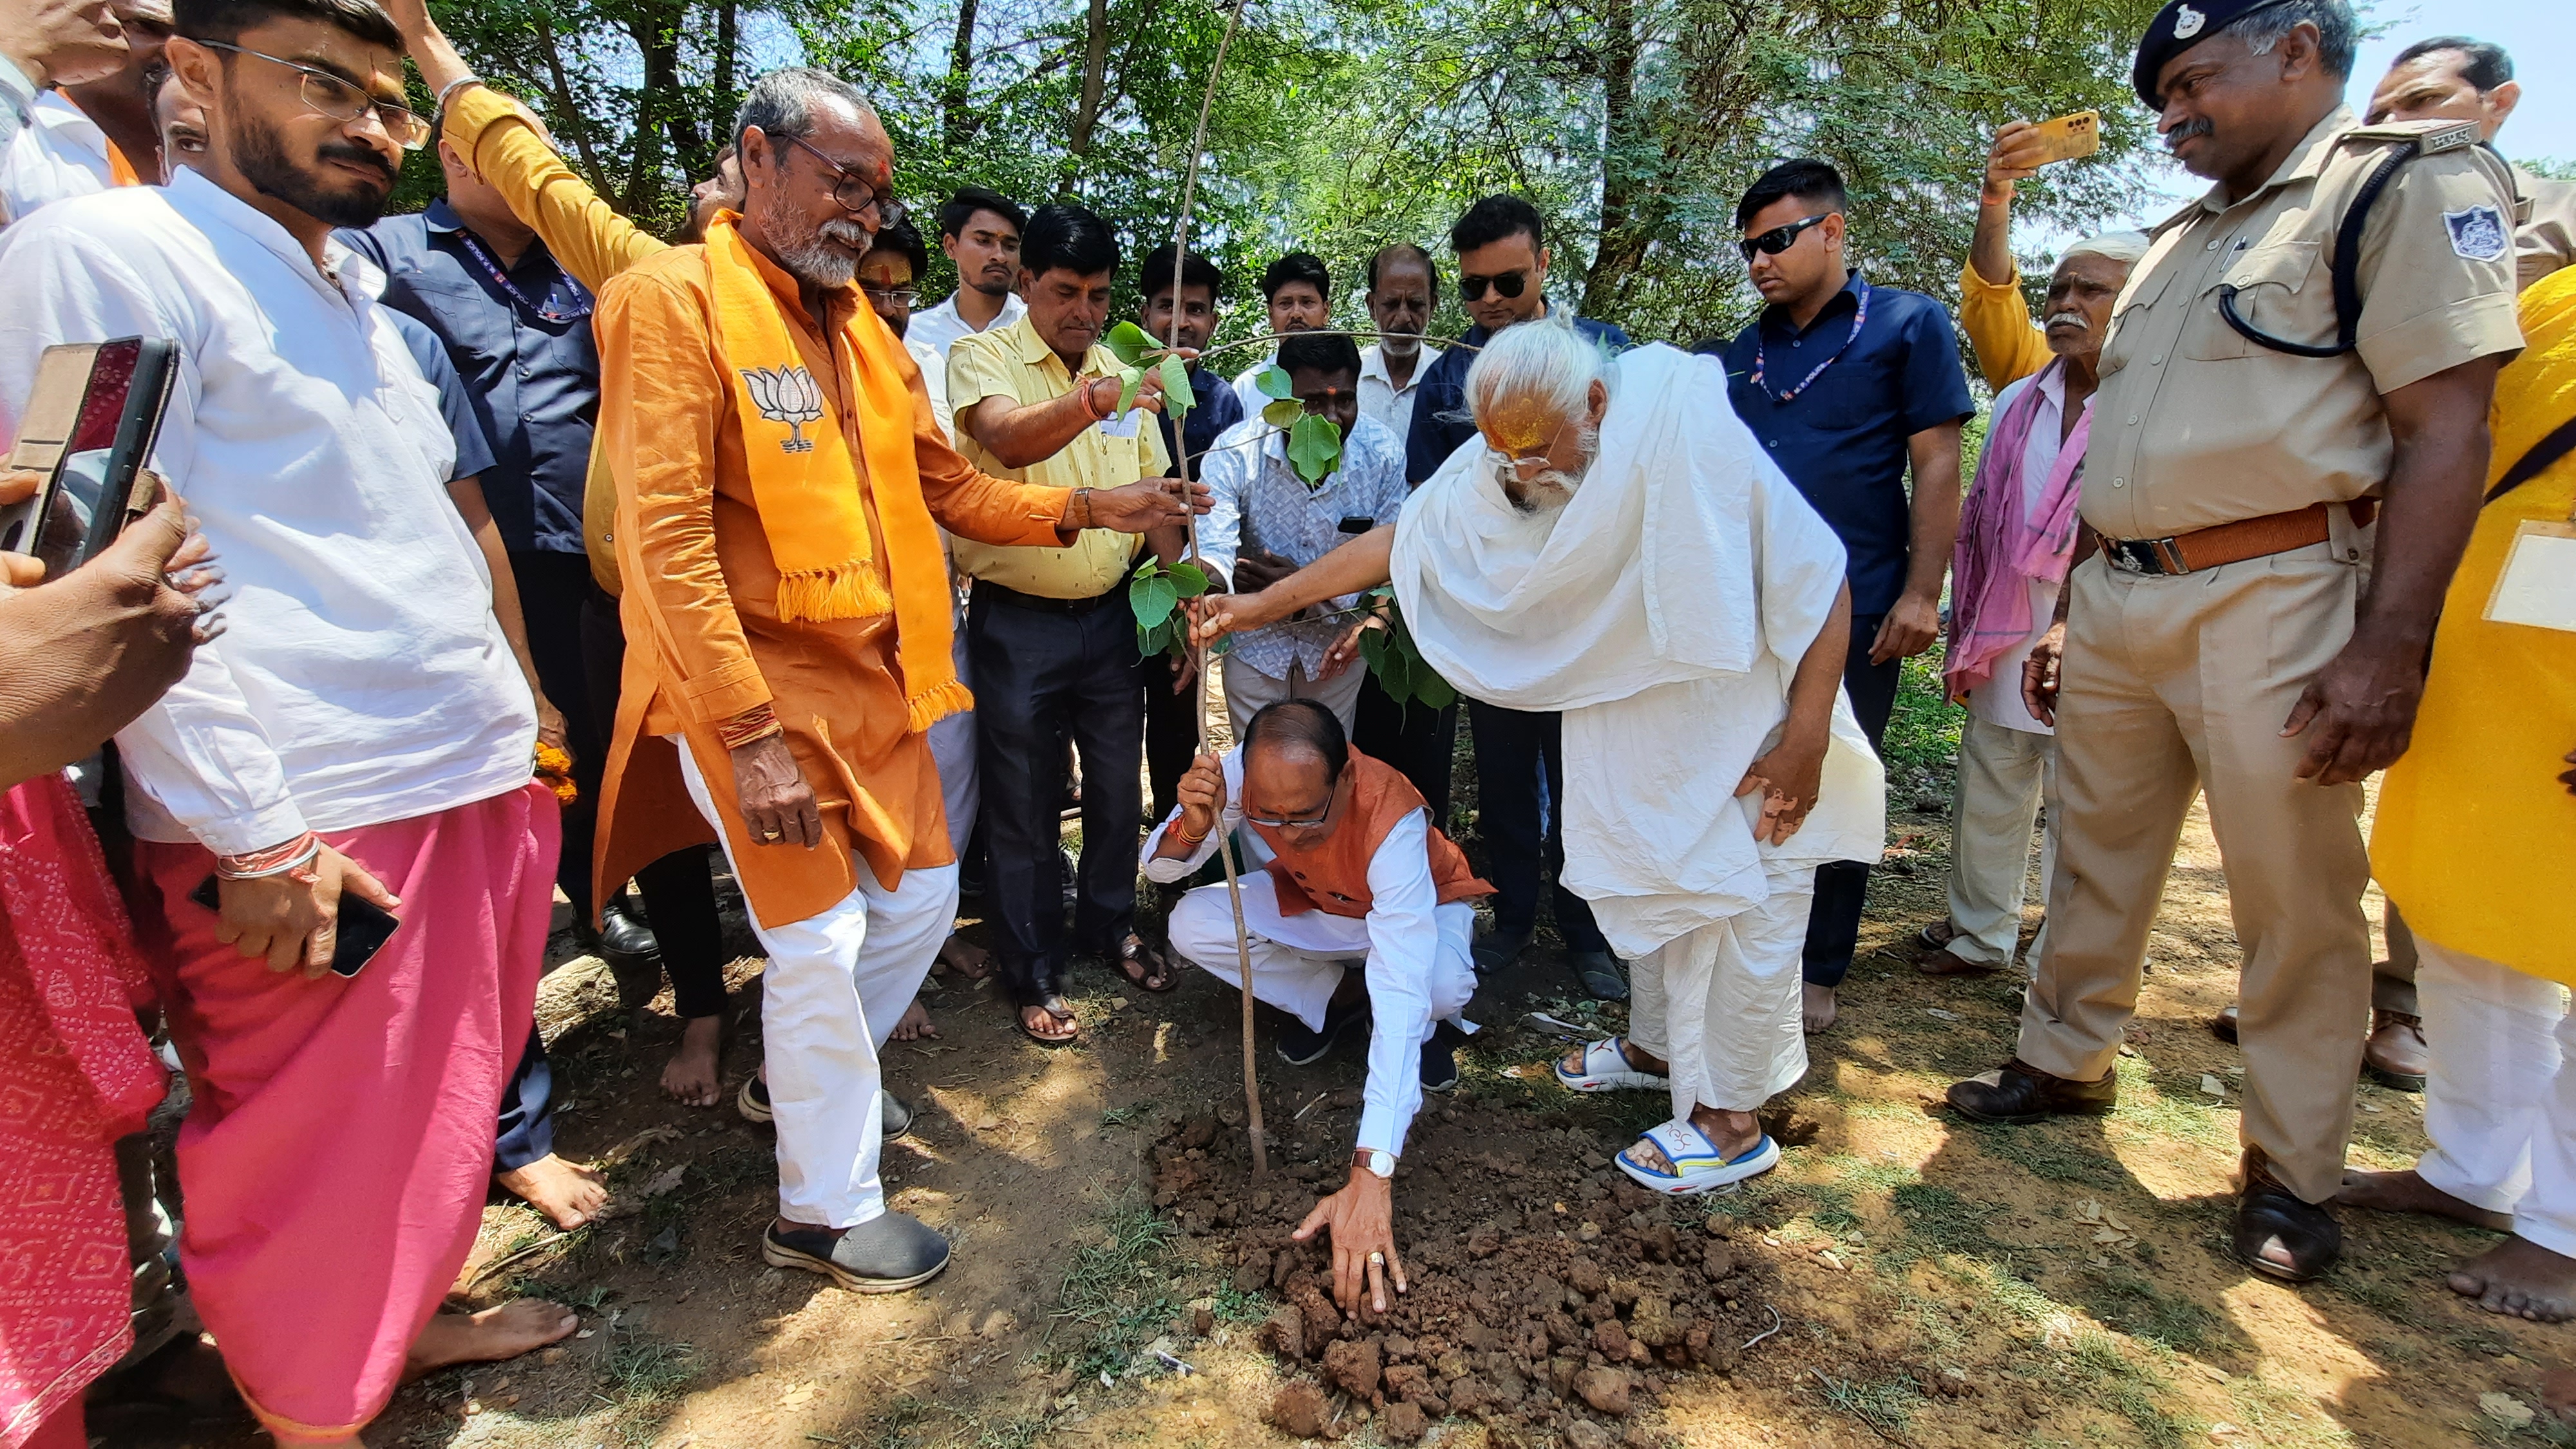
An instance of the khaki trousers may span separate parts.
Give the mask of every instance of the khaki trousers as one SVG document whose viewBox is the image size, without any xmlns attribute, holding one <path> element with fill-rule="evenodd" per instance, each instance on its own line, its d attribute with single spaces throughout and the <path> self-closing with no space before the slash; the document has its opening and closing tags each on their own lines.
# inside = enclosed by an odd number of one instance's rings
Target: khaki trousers
<svg viewBox="0 0 2576 1449">
<path fill-rule="evenodd" d="M 2057 1076 L 2094 1081 L 2109 1072 L 2136 1004 L 2147 942 L 2194 790 L 2205 788 L 2242 958 L 2240 1038 L 2247 1067 L 2241 1131 L 2301 1199 L 2321 1203 L 2339 1190 L 2370 993 L 2371 951 L 2360 899 L 2368 877 L 2359 784 L 2323 787 L 2293 778 L 2307 741 L 2279 734 L 2300 693 L 2348 640 L 2366 570 L 2320 545 L 2168 579 L 2114 572 L 2097 557 L 2076 566 L 2058 713 L 2058 783 L 2064 817 L 2048 912 L 2049 942 L 2023 1012 L 2019 1051 L 2023 1060 Z"/>
<path fill-rule="evenodd" d="M 2018 952 L 2034 823 L 2045 799 L 2049 814 L 2040 847 L 2043 896 L 2055 869 L 2060 811 L 2056 801 L 2054 737 L 1994 724 L 1970 712 L 1963 722 L 1953 805 L 1952 863 L 1948 883 L 1949 921 L 1957 929 L 1947 948 L 1962 960 L 1982 965 L 2009 966 Z M 2045 923 L 2028 956 L 2034 965 L 2046 949 Z"/>
</svg>

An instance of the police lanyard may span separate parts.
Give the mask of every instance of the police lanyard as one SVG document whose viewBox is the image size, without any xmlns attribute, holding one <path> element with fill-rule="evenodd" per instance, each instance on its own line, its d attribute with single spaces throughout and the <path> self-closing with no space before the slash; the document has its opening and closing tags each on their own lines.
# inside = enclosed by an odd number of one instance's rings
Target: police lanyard
<svg viewBox="0 0 2576 1449">
<path fill-rule="evenodd" d="M 558 276 L 568 300 L 568 310 L 555 308 L 546 302 L 529 298 L 510 278 L 498 260 L 469 229 L 458 228 L 453 234 L 490 280 L 508 295 L 517 306 L 547 321 L 559 323 L 575 321 L 591 315 L 593 299 L 578 281 L 558 270 Z"/>
<path fill-rule="evenodd" d="M 1757 350 L 1749 380 L 1777 403 L 1786 404 L 1811 386 L 1858 338 L 1866 324 L 1872 290 L 1866 280 L 1855 277 L 1853 281 L 1857 291 L 1857 306 L 1849 332 L 1842 344 L 1784 393 L 1770 394 L 1764 383 L 1766 374 L 1765 351 L 1767 343 L 1760 341 L 1757 328 Z"/>
</svg>

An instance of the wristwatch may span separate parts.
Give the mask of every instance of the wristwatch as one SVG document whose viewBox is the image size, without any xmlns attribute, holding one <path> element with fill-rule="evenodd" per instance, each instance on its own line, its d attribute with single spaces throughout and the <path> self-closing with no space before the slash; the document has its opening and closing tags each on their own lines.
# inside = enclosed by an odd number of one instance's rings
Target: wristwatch
<svg viewBox="0 0 2576 1449">
<path fill-rule="evenodd" d="M 1394 1154 L 1378 1149 L 1364 1149 L 1355 1152 L 1353 1162 L 1355 1167 L 1364 1169 L 1381 1179 L 1391 1179 L 1398 1160 Z"/>
</svg>

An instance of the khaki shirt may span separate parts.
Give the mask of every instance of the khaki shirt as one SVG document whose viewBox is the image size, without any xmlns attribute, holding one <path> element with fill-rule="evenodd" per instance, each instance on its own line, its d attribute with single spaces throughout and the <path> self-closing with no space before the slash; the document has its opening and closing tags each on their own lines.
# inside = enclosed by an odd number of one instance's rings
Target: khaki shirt
<svg viewBox="0 0 2576 1449">
<path fill-rule="evenodd" d="M 2338 332 L 2330 276 L 2334 235 L 2354 195 L 2395 144 L 2460 123 L 2411 122 L 2364 129 L 2340 106 L 2309 133 L 2258 192 L 2231 205 L 2217 188 L 2155 228 L 2155 241 L 2118 300 L 2102 356 L 2080 510 L 2089 525 L 2111 539 L 2155 538 L 2379 492 L 2389 471 L 2393 446 L 2380 396 L 2465 362 L 2519 350 L 2511 251 L 2512 190 L 2503 162 L 2486 148 L 2462 143 L 2408 162 L 2378 198 L 2363 233 L 2358 278 L 2363 300 L 2355 352 L 2328 359 L 2295 356 L 2258 345 L 2230 328 L 2218 311 L 2218 288 L 2235 284 L 2237 313 L 2263 332 L 2292 341 L 2331 344 Z"/>
<path fill-rule="evenodd" d="M 2516 233 L 2517 286 L 2525 290 L 2550 273 L 2576 264 L 2576 183 L 2543 178 L 2517 166 L 2511 169 L 2519 195 L 2531 204 L 2528 218 Z"/>
<path fill-rule="evenodd" d="M 1142 544 L 1141 537 L 1102 529 L 1082 530 L 1071 547 L 1000 547 L 956 539 L 952 557 L 958 572 L 1028 594 L 1057 599 L 1092 599 L 1118 585 Z M 958 430 L 957 448 L 978 469 L 1004 479 L 1059 487 L 1108 489 L 1163 475 L 1169 465 L 1153 415 L 1139 408 L 1120 420 L 1088 427 L 1053 456 L 1022 469 L 1004 468 L 978 441 Z M 959 338 L 948 353 L 948 391 L 953 417 L 996 395 L 1023 406 L 1045 403 L 1072 391 L 1078 381 L 1036 329 L 1032 318 L 1024 315 L 1014 324 Z M 1085 378 L 1113 374 L 1120 366 L 1106 348 L 1094 345 L 1085 359 Z"/>
</svg>

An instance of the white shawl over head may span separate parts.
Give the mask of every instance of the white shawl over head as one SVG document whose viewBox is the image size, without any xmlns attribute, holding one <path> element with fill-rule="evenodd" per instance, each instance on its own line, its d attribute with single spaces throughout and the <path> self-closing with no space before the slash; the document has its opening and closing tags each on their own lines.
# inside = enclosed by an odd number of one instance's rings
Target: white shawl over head
<svg viewBox="0 0 2576 1449">
<path fill-rule="evenodd" d="M 1588 900 L 1615 948 L 1632 957 L 1762 901 L 1793 864 L 1833 859 L 1876 860 L 1884 839 L 1884 772 L 1844 700 L 1838 698 L 1821 799 L 1802 830 L 1781 846 L 1757 846 L 1750 831 L 1761 797 L 1733 795 L 1748 765 L 1776 740 L 1791 675 L 1830 616 L 1846 569 L 1842 546 L 1733 414 L 1720 363 L 1657 344 L 1622 354 L 1595 464 L 1564 508 L 1525 515 L 1507 500 L 1480 439 L 1461 448 L 1405 504 L 1392 547 L 1392 585 L 1425 660 L 1468 697 L 1513 709 L 1564 712 L 1566 885 Z"/>
</svg>

